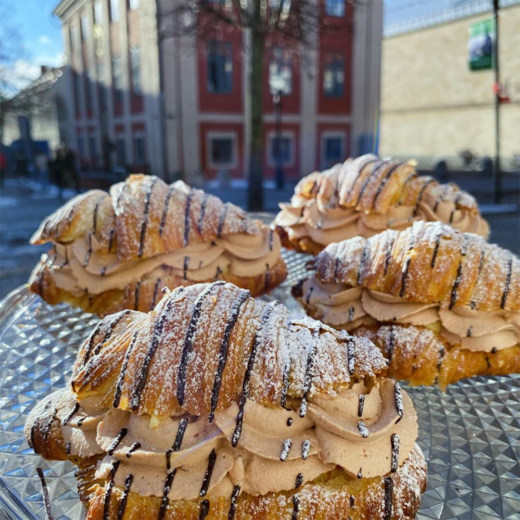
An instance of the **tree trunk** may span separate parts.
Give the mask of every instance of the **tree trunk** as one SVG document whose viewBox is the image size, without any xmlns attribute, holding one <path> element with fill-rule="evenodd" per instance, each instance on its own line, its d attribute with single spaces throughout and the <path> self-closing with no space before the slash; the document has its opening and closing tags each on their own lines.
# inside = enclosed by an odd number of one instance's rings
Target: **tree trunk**
<svg viewBox="0 0 520 520">
<path fill-rule="evenodd" d="M 248 209 L 251 211 L 261 211 L 264 209 L 263 198 L 263 153 L 264 149 L 263 144 L 263 64 L 265 36 L 261 29 L 260 10 L 260 6 L 261 2 L 256 2 L 258 12 L 255 15 L 251 30 L 251 79 L 250 83 L 251 93 L 251 101 L 250 120 L 251 136 L 249 158 L 250 159 L 249 168 Z"/>
</svg>

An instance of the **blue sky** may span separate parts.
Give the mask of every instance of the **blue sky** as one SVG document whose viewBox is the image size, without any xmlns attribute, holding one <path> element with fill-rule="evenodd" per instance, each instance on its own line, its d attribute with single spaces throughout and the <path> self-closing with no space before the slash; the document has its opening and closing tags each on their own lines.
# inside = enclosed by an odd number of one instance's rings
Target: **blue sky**
<svg viewBox="0 0 520 520">
<path fill-rule="evenodd" d="M 21 47 L 17 66 L 26 68 L 28 76 L 38 77 L 39 65 L 47 65 L 56 66 L 62 64 L 63 52 L 63 45 L 60 20 L 52 14 L 54 8 L 58 4 L 58 0 L 0 0 L 3 4 L 4 10 L 9 12 L 9 25 L 16 27 L 20 37 Z"/>
</svg>

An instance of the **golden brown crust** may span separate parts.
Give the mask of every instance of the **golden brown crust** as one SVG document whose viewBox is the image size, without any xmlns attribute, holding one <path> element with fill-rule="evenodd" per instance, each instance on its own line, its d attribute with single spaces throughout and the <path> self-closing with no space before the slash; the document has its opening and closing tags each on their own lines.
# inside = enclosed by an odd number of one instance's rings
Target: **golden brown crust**
<svg viewBox="0 0 520 520">
<path fill-rule="evenodd" d="M 312 345 L 312 366 L 319 366 L 309 394 L 330 391 L 350 385 L 353 380 L 362 379 L 369 381 L 385 372 L 386 364 L 379 352 L 367 341 L 350 337 L 312 320 L 291 319 L 288 310 L 277 302 L 269 303 L 251 298 L 248 292 L 223 282 L 181 288 L 169 293 L 150 314 L 126 311 L 104 319 L 79 351 L 73 373 L 72 386 L 79 399 L 94 394 L 103 396 L 105 404 L 139 413 L 167 417 L 180 408 L 194 416 L 226 408 L 239 399 L 250 353 L 257 335 L 259 339 L 257 344 L 255 370 L 251 377 L 250 398 L 267 406 L 280 406 L 284 395 L 301 399 L 304 394 L 305 362 L 310 354 L 306 350 Z M 224 368 L 220 365 L 223 347 L 226 353 Z M 196 341 L 196 349 L 192 349 L 192 341 Z M 215 390 L 215 381 L 220 384 Z"/>
<path fill-rule="evenodd" d="M 154 271 L 144 276 L 140 282 L 132 282 L 123 290 L 111 290 L 95 295 L 85 294 L 79 297 L 62 289 L 57 286 L 51 273 L 51 268 L 43 258 L 31 275 L 29 282 L 30 290 L 52 305 L 65 302 L 102 317 L 127 309 L 131 309 L 146 312 L 151 311 L 161 298 L 163 288 L 174 289 L 178 287 L 190 285 L 190 281 L 179 275 L 171 268 L 164 268 L 158 275 L 158 271 Z M 282 283 L 287 276 L 287 267 L 281 257 L 277 264 L 262 274 L 249 277 L 241 277 L 228 273 L 221 273 L 218 279 L 234 284 L 251 292 L 252 296 L 257 297 L 269 292 Z M 215 280 L 206 280 L 201 283 L 209 283 Z"/>
<path fill-rule="evenodd" d="M 79 239 L 90 233 L 95 233 L 102 248 L 117 254 L 120 261 L 129 261 L 149 258 L 176 250 L 191 244 L 209 242 L 229 233 L 259 234 L 261 227 L 260 223 L 250 220 L 242 209 L 232 204 L 223 202 L 217 197 L 205 193 L 201 190 L 191 189 L 181 182 L 169 186 L 156 176 L 132 175 L 124 182 L 113 186 L 110 195 L 96 189 L 73 199 L 42 222 L 40 227 L 31 240 L 34 245 L 51 241 L 66 244 Z"/>
<path fill-rule="evenodd" d="M 443 389 L 461 379 L 476 376 L 506 375 L 520 372 L 520 345 L 492 352 L 476 352 L 465 349 L 453 347 L 441 336 L 428 328 L 419 326 L 381 324 L 370 326 L 361 326 L 352 331 L 354 335 L 368 338 L 378 347 L 389 362 L 388 369 L 388 375 L 396 379 L 408 381 L 412 386 L 437 384 Z"/>
<path fill-rule="evenodd" d="M 336 520 L 346 518 L 353 520 L 371 520 L 375 518 L 384 518 L 388 520 L 413 520 L 419 508 L 420 502 L 420 494 L 426 490 L 427 478 L 426 461 L 417 445 L 404 464 L 391 476 L 357 480 L 348 477 L 340 470 L 334 470 L 303 486 L 294 492 L 270 493 L 266 495 L 255 497 L 242 493 L 237 500 L 234 520 L 289 520 L 293 518 L 309 520 Z M 117 520 L 123 498 L 124 490 L 114 485 L 108 494 L 109 483 L 104 486 L 95 484 L 91 485 L 94 492 L 90 498 L 87 520 Z M 155 497 L 143 497 L 131 492 L 126 497 L 125 518 L 159 518 L 162 499 Z M 164 520 L 199 520 L 202 500 L 196 501 L 170 501 L 164 512 Z M 231 508 L 231 501 L 227 498 L 210 498 L 207 520 L 228 520 Z M 297 513 L 294 517 L 296 495 Z M 390 485 L 392 489 L 391 495 L 389 491 Z M 380 516 L 386 512 L 388 516 Z"/>
<path fill-rule="evenodd" d="M 508 251 L 487 243 L 479 236 L 469 233 L 462 233 L 439 223 L 416 222 L 411 228 L 401 231 L 388 230 L 368 239 L 358 237 L 336 244 L 329 245 L 316 259 L 316 278 L 325 283 L 343 283 L 352 287 L 360 285 L 370 290 L 389 294 L 412 302 L 427 303 L 439 303 L 450 308 L 456 305 L 467 305 L 476 310 L 487 311 L 503 310 L 520 311 L 520 260 Z"/>
</svg>

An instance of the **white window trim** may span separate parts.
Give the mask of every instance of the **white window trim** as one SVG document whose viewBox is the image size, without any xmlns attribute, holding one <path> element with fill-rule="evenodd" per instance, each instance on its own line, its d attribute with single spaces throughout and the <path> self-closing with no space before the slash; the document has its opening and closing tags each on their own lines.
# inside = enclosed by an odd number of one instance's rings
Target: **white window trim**
<svg viewBox="0 0 520 520">
<path fill-rule="evenodd" d="M 340 138 L 342 142 L 341 151 L 341 155 L 343 159 L 340 159 L 340 162 L 347 159 L 346 154 L 346 146 L 348 135 L 348 131 L 336 130 L 326 130 L 321 133 L 321 167 L 327 167 L 324 165 L 329 164 L 325 156 L 326 149 L 325 144 L 326 139 L 331 138 Z"/>
<path fill-rule="evenodd" d="M 208 167 L 215 170 L 230 169 L 235 169 L 238 165 L 238 154 L 237 143 L 238 139 L 236 131 L 211 131 L 206 134 L 206 146 Z M 217 164 L 213 163 L 211 155 L 211 141 L 215 139 L 221 139 L 224 138 L 228 138 L 232 140 L 232 161 L 226 164 Z"/>
<path fill-rule="evenodd" d="M 272 130 L 268 132 L 267 137 L 268 146 L 266 147 L 267 159 L 267 163 L 269 167 L 274 168 L 278 165 L 276 159 L 272 154 L 274 145 L 273 141 L 277 138 L 277 134 L 276 130 Z M 289 162 L 285 163 L 282 163 L 282 167 L 293 167 L 295 164 L 295 145 L 296 141 L 294 132 L 290 131 L 281 131 L 281 138 L 289 138 L 290 142 L 291 142 Z"/>
</svg>

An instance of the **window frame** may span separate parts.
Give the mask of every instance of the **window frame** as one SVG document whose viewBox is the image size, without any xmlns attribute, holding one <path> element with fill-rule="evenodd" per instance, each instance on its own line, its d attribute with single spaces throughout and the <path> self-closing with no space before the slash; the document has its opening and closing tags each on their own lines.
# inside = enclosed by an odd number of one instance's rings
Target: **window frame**
<svg viewBox="0 0 520 520">
<path fill-rule="evenodd" d="M 228 95 L 233 93 L 233 46 L 232 42 L 226 41 L 212 40 L 207 42 L 207 52 L 206 57 L 207 74 L 206 87 L 209 94 L 223 94 Z M 222 90 L 212 89 L 211 86 L 210 77 L 212 76 L 210 72 L 212 64 L 212 55 L 216 55 L 210 51 L 213 44 L 217 48 L 223 48 L 229 50 L 229 59 L 231 66 L 229 73 L 229 90 Z M 224 75 L 228 74 L 225 68 L 226 63 L 225 61 L 226 55 L 219 55 L 224 57 Z"/>
<path fill-rule="evenodd" d="M 338 18 L 344 18 L 346 11 L 346 1 L 344 0 L 325 0 L 325 15 L 329 17 Z M 338 4 L 342 3 L 342 9 L 341 14 L 336 14 L 335 10 L 334 10 Z M 335 5 L 333 6 L 335 7 L 330 10 L 329 9 L 329 4 L 330 6 Z"/>
<path fill-rule="evenodd" d="M 345 130 L 326 130 L 321 133 L 321 149 L 320 158 L 321 168 L 326 169 L 331 168 L 334 164 L 338 164 L 336 161 L 333 165 L 332 163 L 326 159 L 326 140 L 333 138 L 341 138 L 341 156 L 338 162 L 341 163 L 342 161 L 342 157 L 346 158 L 347 146 L 348 132 Z"/>
<path fill-rule="evenodd" d="M 282 162 L 282 168 L 289 168 L 295 166 L 296 149 L 296 138 L 294 132 L 289 130 L 282 130 L 281 135 L 282 139 L 288 138 L 291 144 L 290 147 L 290 156 L 288 162 Z M 267 152 L 267 161 L 268 167 L 272 168 L 276 168 L 278 165 L 276 158 L 274 156 L 274 144 L 277 137 L 277 133 L 276 130 L 270 130 L 267 135 L 267 142 L 268 144 L 266 152 Z"/>
<path fill-rule="evenodd" d="M 209 131 L 206 135 L 207 164 L 210 169 L 218 170 L 225 169 L 230 170 L 238 167 L 238 137 L 236 131 Z M 232 142 L 231 151 L 232 149 L 232 160 L 228 163 L 225 164 L 215 163 L 212 157 L 212 141 L 219 139 L 230 139 Z"/>
<path fill-rule="evenodd" d="M 89 17 L 87 13 L 82 13 L 80 16 L 80 24 L 81 40 L 82 42 L 86 42 L 89 38 L 90 34 L 90 30 Z"/>
<path fill-rule="evenodd" d="M 131 90 L 134 95 L 142 95 L 142 81 L 141 64 L 141 60 L 140 47 L 136 46 L 129 49 L 130 59 L 130 68 Z M 136 63 L 134 60 L 137 56 L 138 73 L 136 76 L 136 69 L 135 67 Z"/>
</svg>

